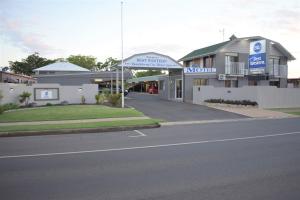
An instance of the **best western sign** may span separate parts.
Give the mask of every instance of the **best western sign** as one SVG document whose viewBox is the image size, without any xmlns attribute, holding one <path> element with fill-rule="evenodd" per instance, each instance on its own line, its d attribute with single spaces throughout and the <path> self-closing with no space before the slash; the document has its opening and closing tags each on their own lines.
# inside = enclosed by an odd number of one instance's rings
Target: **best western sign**
<svg viewBox="0 0 300 200">
<path fill-rule="evenodd" d="M 266 40 L 258 40 L 260 41 L 255 41 L 250 43 L 250 52 L 248 60 L 249 60 L 249 68 L 251 73 L 256 73 L 254 74 L 260 73 L 264 73 L 266 65 Z"/>
</svg>

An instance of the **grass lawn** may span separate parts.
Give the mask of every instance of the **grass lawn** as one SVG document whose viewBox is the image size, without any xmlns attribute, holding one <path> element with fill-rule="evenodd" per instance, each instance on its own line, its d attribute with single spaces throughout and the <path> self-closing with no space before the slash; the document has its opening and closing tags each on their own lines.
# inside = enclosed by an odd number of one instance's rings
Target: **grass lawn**
<svg viewBox="0 0 300 200">
<path fill-rule="evenodd" d="M 153 125 L 157 124 L 160 120 L 150 119 L 142 119 L 140 120 L 136 120 L 116 121 L 104 122 L 84 123 L 65 124 L 61 124 L 41 125 L 22 125 L 6 126 L 2 126 L 0 130 L 0 134 L 1 136 L 1 132 L 10 132 L 35 131 L 58 130 L 69 129 L 79 129 L 92 128 L 113 127 L 118 127 L 122 126 L 122 127 L 126 126 L 126 127 L 130 126 L 145 125 Z"/>
<path fill-rule="evenodd" d="M 272 110 L 286 113 L 295 115 L 299 115 L 300 117 L 300 108 L 279 108 L 275 109 L 270 109 Z"/>
<path fill-rule="evenodd" d="M 0 117 L 0 122 L 20 122 L 37 121 L 66 120 L 87 119 L 105 118 L 128 117 L 136 117 L 143 116 L 143 113 L 139 112 L 134 109 L 130 108 L 113 108 L 105 106 L 99 105 L 68 105 L 66 106 L 57 106 L 34 108 L 22 109 L 8 112 L 4 112 Z"/>
</svg>

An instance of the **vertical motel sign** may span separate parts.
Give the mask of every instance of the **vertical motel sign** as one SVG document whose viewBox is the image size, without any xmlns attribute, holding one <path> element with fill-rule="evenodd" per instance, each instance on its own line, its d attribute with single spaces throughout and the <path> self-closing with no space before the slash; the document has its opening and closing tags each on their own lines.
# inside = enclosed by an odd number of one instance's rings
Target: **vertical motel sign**
<svg viewBox="0 0 300 200">
<path fill-rule="evenodd" d="M 265 72 L 266 64 L 266 40 L 257 40 L 259 41 L 254 41 L 250 43 L 250 52 L 248 60 L 249 61 L 249 65 L 250 73 L 255 74 L 260 74 Z"/>
</svg>

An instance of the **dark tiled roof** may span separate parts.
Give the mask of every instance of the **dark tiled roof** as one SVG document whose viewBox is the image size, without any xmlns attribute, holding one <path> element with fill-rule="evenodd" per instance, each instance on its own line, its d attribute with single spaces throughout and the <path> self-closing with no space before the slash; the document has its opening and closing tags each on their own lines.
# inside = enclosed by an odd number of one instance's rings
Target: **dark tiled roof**
<svg viewBox="0 0 300 200">
<path fill-rule="evenodd" d="M 210 54 L 211 53 L 215 52 L 215 51 L 229 43 L 231 41 L 226 41 L 221 43 L 220 43 L 210 46 L 206 47 L 196 50 L 193 51 L 182 58 L 181 57 L 180 61 L 190 60 L 194 58 L 199 57 L 202 55 Z"/>
</svg>

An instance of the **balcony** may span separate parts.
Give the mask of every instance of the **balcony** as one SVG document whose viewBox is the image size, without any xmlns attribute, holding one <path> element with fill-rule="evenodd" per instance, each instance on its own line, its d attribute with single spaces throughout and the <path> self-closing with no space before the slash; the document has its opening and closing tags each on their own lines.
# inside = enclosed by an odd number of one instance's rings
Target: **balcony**
<svg viewBox="0 0 300 200">
<path fill-rule="evenodd" d="M 287 78 L 287 72 L 288 74 L 287 68 L 288 70 L 287 65 L 272 65 L 274 66 L 269 66 L 268 68 L 269 76 L 276 78 Z"/>
<path fill-rule="evenodd" d="M 243 76 L 248 74 L 248 69 L 245 68 L 245 63 L 241 62 L 229 62 L 231 63 L 226 63 L 225 66 L 225 73 L 226 75 L 235 76 Z"/>
</svg>

